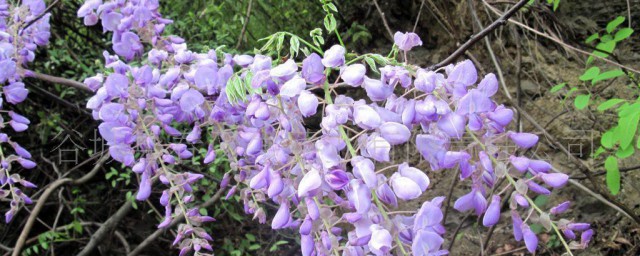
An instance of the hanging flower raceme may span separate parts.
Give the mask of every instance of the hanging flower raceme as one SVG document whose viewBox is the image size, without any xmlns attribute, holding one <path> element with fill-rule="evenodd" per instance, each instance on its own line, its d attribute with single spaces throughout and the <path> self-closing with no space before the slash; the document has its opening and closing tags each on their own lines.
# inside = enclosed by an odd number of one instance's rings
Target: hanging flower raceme
<svg viewBox="0 0 640 256">
<path fill-rule="evenodd" d="M 224 176 L 220 189 L 229 188 L 226 198 L 239 195 L 246 213 L 276 229 L 298 229 L 302 255 L 385 255 L 389 254 L 444 255 L 443 197 L 432 198 L 415 211 L 391 212 L 406 201 L 419 200 L 431 187 L 430 172 L 459 170 L 459 178 L 470 183 L 472 189 L 454 200 L 454 208 L 460 211 L 472 211 L 482 218 L 483 225 L 492 226 L 501 223 L 502 200 L 509 200 L 515 239 L 523 240 L 529 250 L 537 249 L 537 238 L 519 214 L 531 210 L 531 196 L 562 187 L 567 181 L 567 175 L 551 172 L 549 163 L 516 154 L 514 147 L 504 147 L 510 142 L 522 149 L 534 147 L 538 139 L 535 134 L 507 132 L 514 112 L 491 100 L 498 89 L 497 79 L 491 73 L 479 81 L 472 61 L 464 61 L 438 72 L 405 65 L 392 58 L 382 58 L 385 63 L 378 74 L 367 69 L 366 63 L 351 59 L 343 46 L 332 46 L 321 55 L 312 52 L 298 63 L 294 58 L 279 62 L 263 55 L 231 55 L 215 51 L 192 53 L 180 37 L 162 34 L 169 21 L 159 16 L 157 1 L 87 1 L 78 12 L 88 26 L 101 22 L 104 30 L 113 33 L 115 55 L 105 54 L 105 65 L 110 73 L 90 77 L 84 82 L 96 92 L 86 105 L 100 123 L 100 133 L 108 143 L 111 156 L 140 175 L 141 182 L 136 199 L 148 200 L 154 187 L 162 188 L 160 202 L 165 208 L 165 216 L 158 228 L 167 228 L 178 212 L 189 221 L 179 227 L 174 244 L 184 253 L 211 249 L 211 237 L 198 226 L 214 218 L 200 215 L 193 205 L 198 192 L 195 186 L 203 175 L 181 171 L 178 165 L 192 158 L 198 147 L 207 147 L 203 163 L 211 163 L 216 157 L 216 147 L 229 159 L 232 171 Z M 547 223 L 565 232 L 562 238 L 572 239 L 581 231 L 585 245 L 591 236 L 588 228 L 565 220 L 553 221 Z M 400 145 L 415 144 L 420 157 L 427 162 L 394 164 Z M 406 51 L 423 43 L 415 33 L 397 33 L 394 39 L 399 49 Z M 359 98 L 333 94 L 333 89 L 343 84 L 364 91 Z M 516 191 L 506 196 L 507 189 L 493 187 L 503 179 Z M 307 126 L 311 117 L 322 119 L 317 130 Z M 562 214 L 568 206 L 558 205 L 551 210 L 552 216 Z M 182 142 L 168 142 L 167 137 L 185 137 Z M 451 147 L 458 142 L 468 143 L 462 150 Z M 277 205 L 275 211 L 266 211 L 267 202 Z M 21 129 L 24 120 L 17 118 L 14 125 Z M 143 43 L 149 43 L 152 49 L 145 54 Z M 313 89 L 324 88 L 324 95 Z"/>
<path fill-rule="evenodd" d="M 24 77 L 29 77 L 33 73 L 26 69 L 27 65 L 35 60 L 35 52 L 38 47 L 47 46 L 50 35 L 49 26 L 50 13 L 45 13 L 46 6 L 43 0 L 22 1 L 18 6 L 4 0 L 0 0 L 0 84 L 2 96 L 0 100 L 0 109 L 12 109 L 16 105 L 26 100 L 29 92 L 22 81 Z M 33 169 L 37 165 L 31 159 L 31 154 L 19 144 L 11 139 L 8 133 L 25 131 L 29 129 L 30 120 L 26 117 L 11 110 L 2 110 L 0 130 L 0 145 L 2 152 L 0 162 L 0 197 L 9 199 L 10 203 L 8 209 L 5 213 L 5 223 L 11 221 L 22 205 L 33 203 L 24 190 L 37 187 L 15 172 L 15 168 Z"/>
</svg>

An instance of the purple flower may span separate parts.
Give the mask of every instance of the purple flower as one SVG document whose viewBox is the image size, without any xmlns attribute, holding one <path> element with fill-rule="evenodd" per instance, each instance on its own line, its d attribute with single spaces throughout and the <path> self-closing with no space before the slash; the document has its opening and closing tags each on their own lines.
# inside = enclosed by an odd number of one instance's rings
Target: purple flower
<svg viewBox="0 0 640 256">
<path fill-rule="evenodd" d="M 580 243 L 582 247 L 586 247 L 589 243 L 593 235 L 594 231 L 592 229 L 588 229 L 590 230 L 584 231 L 581 235 L 581 241 Z"/>
<path fill-rule="evenodd" d="M 381 124 L 381 119 L 377 112 L 371 107 L 367 105 L 359 105 L 354 107 L 353 116 L 355 124 L 364 129 L 374 129 L 378 128 Z"/>
<path fill-rule="evenodd" d="M 485 227 L 489 227 L 493 226 L 498 223 L 500 216 L 500 206 L 501 200 L 499 196 L 495 195 L 492 198 L 491 202 L 487 209 L 483 218 L 483 224 Z"/>
<path fill-rule="evenodd" d="M 565 185 L 568 180 L 568 175 L 561 173 L 541 173 L 541 177 L 544 182 L 548 185 L 554 188 L 559 188 Z"/>
<path fill-rule="evenodd" d="M 509 138 L 517 145 L 520 147 L 525 149 L 533 147 L 538 141 L 538 136 L 534 134 L 528 133 L 519 133 L 512 132 L 508 133 Z"/>
<path fill-rule="evenodd" d="M 298 186 L 298 197 L 311 196 L 312 196 L 313 192 L 314 191 L 320 187 L 322 183 L 322 180 L 318 172 L 318 170 L 314 169 L 306 173 L 301 180 Z"/>
<path fill-rule="evenodd" d="M 386 183 L 382 183 L 382 184 L 378 186 L 376 190 L 376 194 L 382 202 L 388 205 L 390 205 L 394 207 L 398 207 L 397 197 L 396 196 L 392 189 Z"/>
<path fill-rule="evenodd" d="M 316 113 L 319 102 L 316 96 L 313 94 L 305 90 L 302 90 L 297 100 L 297 104 L 299 109 L 300 109 L 301 113 L 304 117 L 308 117 L 313 115 Z"/>
<path fill-rule="evenodd" d="M 529 167 L 533 174 L 541 173 L 547 173 L 552 167 L 550 164 L 545 161 L 541 160 L 530 160 L 529 163 Z"/>
<path fill-rule="evenodd" d="M 392 239 L 391 235 L 388 230 L 385 229 L 379 225 L 375 224 L 370 227 L 371 231 L 371 238 L 368 243 L 369 249 L 376 255 L 386 255 L 391 249 L 391 245 Z"/>
<path fill-rule="evenodd" d="M 479 216 L 484 212 L 487 207 L 487 202 L 483 195 L 478 191 L 474 189 L 469 193 L 457 199 L 454 204 L 454 208 L 459 211 L 462 212 L 473 209 L 475 209 L 475 213 Z"/>
<path fill-rule="evenodd" d="M 465 60 L 455 65 L 452 70 L 449 74 L 447 78 L 448 84 L 453 87 L 448 89 L 456 96 L 460 97 L 466 94 L 466 87 L 473 85 L 477 80 L 477 72 L 475 67 L 473 63 L 469 60 Z"/>
<path fill-rule="evenodd" d="M 370 136 L 367 142 L 366 141 L 365 149 L 369 156 L 375 160 L 379 162 L 386 162 L 390 161 L 390 157 L 389 153 L 391 148 L 391 145 L 385 139 L 380 136 L 374 134 L 374 135 Z"/>
<path fill-rule="evenodd" d="M 119 42 L 114 43 L 113 48 L 116 53 L 117 54 L 125 58 L 125 60 L 129 61 L 133 59 L 135 55 L 143 49 L 143 46 L 140 41 L 139 36 L 131 32 L 126 32 L 122 34 Z"/>
<path fill-rule="evenodd" d="M 397 145 L 402 144 L 408 141 L 411 136 L 411 131 L 404 125 L 399 123 L 393 122 L 386 122 L 378 127 L 379 129 L 380 135 L 392 145 Z"/>
<path fill-rule="evenodd" d="M 510 161 L 513 166 L 518 170 L 521 172 L 525 172 L 529 168 L 529 164 L 530 160 L 528 158 L 524 157 L 522 157 L 510 156 Z"/>
<path fill-rule="evenodd" d="M 323 66 L 321 57 L 317 53 L 313 53 L 303 60 L 302 70 L 301 74 L 304 79 L 309 83 L 319 85 L 323 83 L 325 79 L 324 71 L 325 67 Z"/>
<path fill-rule="evenodd" d="M 393 88 L 384 84 L 379 80 L 371 79 L 365 76 L 364 81 L 362 86 L 363 86 L 366 92 L 368 97 L 373 101 L 382 101 L 387 99 L 393 92 Z"/>
<path fill-rule="evenodd" d="M 523 223 L 522 228 L 522 234 L 525 241 L 525 244 L 527 248 L 530 253 L 534 253 L 537 247 L 538 243 L 538 239 L 535 233 L 531 230 L 529 226 Z"/>
<path fill-rule="evenodd" d="M 284 83 L 284 84 L 280 89 L 280 95 L 288 97 L 294 97 L 300 94 L 306 87 L 306 81 L 302 78 L 298 77 L 294 77 L 288 81 Z"/>
<path fill-rule="evenodd" d="M 372 189 L 376 187 L 378 183 L 377 177 L 374 170 L 375 166 L 373 162 L 370 159 L 359 156 L 355 156 L 351 161 L 353 168 L 353 173 L 355 177 L 362 180 L 368 187 Z"/>
<path fill-rule="evenodd" d="M 416 73 L 416 78 L 414 82 L 415 88 L 423 92 L 430 93 L 436 89 L 444 84 L 444 76 L 433 71 L 427 71 L 423 69 L 419 69 Z"/>
<path fill-rule="evenodd" d="M 0 60 L 0 84 L 2 84 L 6 81 L 13 78 L 16 72 L 16 63 L 10 59 L 3 59 L 5 60 Z M 14 48 L 11 48 L 11 51 L 9 51 L 5 49 L 0 49 L 0 50 L 4 51 L 3 55 L 6 54 L 10 54 L 12 50 Z"/>
<path fill-rule="evenodd" d="M 151 188 L 152 182 L 149 176 L 148 172 L 143 172 L 142 176 L 141 174 L 141 179 L 139 189 L 136 198 L 139 201 L 143 201 L 149 198 L 149 197 L 151 193 Z"/>
<path fill-rule="evenodd" d="M 433 200 L 424 202 L 421 207 L 418 211 L 415 216 L 413 227 L 415 231 L 416 230 L 425 229 L 429 227 L 433 227 L 439 225 L 443 219 L 443 214 L 439 204 L 434 203 L 435 199 Z"/>
<path fill-rule="evenodd" d="M 309 256 L 313 255 L 314 250 L 315 246 L 314 240 L 312 236 L 310 235 L 301 235 L 301 241 L 300 239 L 301 248 L 301 252 L 303 256 Z"/>
<path fill-rule="evenodd" d="M 503 105 L 499 105 L 493 112 L 489 112 L 487 115 L 488 118 L 493 121 L 499 125 L 503 127 L 507 126 L 511 121 L 513 117 L 513 111 L 510 109 L 505 108 Z"/>
<path fill-rule="evenodd" d="M 115 145 L 111 145 L 109 148 L 109 152 L 113 159 L 126 165 L 127 166 L 131 166 L 134 162 L 135 161 L 134 152 L 132 148 L 128 145 L 124 144 L 119 144 Z"/>
<path fill-rule="evenodd" d="M 210 67 L 205 66 L 197 69 L 194 75 L 194 81 L 196 86 L 201 90 L 206 90 L 208 94 L 212 94 L 217 91 L 217 81 L 218 75 L 216 70 Z"/>
<path fill-rule="evenodd" d="M 409 200 L 414 199 L 418 197 L 428 188 L 430 181 L 426 174 L 421 171 L 417 168 L 409 167 L 407 163 L 404 163 L 399 166 L 398 172 L 393 174 L 390 179 L 390 183 L 396 195 L 401 199 L 405 200 Z"/>
<path fill-rule="evenodd" d="M 512 210 L 511 213 L 512 220 L 513 226 L 513 231 L 514 237 L 516 241 L 521 241 L 523 237 L 523 232 L 522 225 L 523 227 L 523 222 L 521 218 L 518 213 L 514 210 Z"/>
<path fill-rule="evenodd" d="M 19 103 L 25 100 L 27 96 L 28 92 L 28 91 L 25 87 L 24 83 L 20 82 L 14 82 L 10 84 L 10 85 L 2 87 L 3 93 L 4 91 L 6 101 L 14 105 Z"/>
<path fill-rule="evenodd" d="M 465 132 L 465 121 L 464 117 L 458 114 L 452 112 L 442 117 L 438 122 L 438 128 L 451 137 L 460 139 Z"/>
<path fill-rule="evenodd" d="M 181 110 L 185 112 L 190 113 L 199 108 L 203 104 L 205 100 L 202 94 L 199 92 L 193 89 L 189 89 L 188 91 L 184 93 L 180 99 L 180 106 Z"/>
<path fill-rule="evenodd" d="M 437 170 L 440 169 L 440 164 L 444 159 L 448 146 L 448 140 L 441 137 L 430 134 L 421 134 L 416 137 L 416 146 L 418 150 L 426 160 L 430 163 L 433 170 Z"/>
<path fill-rule="evenodd" d="M 347 196 L 350 204 L 355 208 L 357 213 L 364 214 L 368 212 L 371 206 L 371 192 L 361 181 L 357 180 L 350 180 L 350 187 L 351 189 L 347 192 Z"/>
<path fill-rule="evenodd" d="M 440 248 L 444 242 L 444 239 L 438 234 L 434 232 L 427 230 L 418 230 L 415 235 L 413 240 L 412 247 L 412 251 L 413 255 L 418 256 L 444 255 L 446 255 L 446 252 L 438 253 Z"/>
<path fill-rule="evenodd" d="M 277 66 L 270 70 L 270 76 L 274 77 L 275 78 L 280 78 L 286 80 L 292 76 L 298 69 L 298 67 L 294 60 L 290 59 L 284 63 Z"/>
<path fill-rule="evenodd" d="M 401 176 L 409 178 L 417 184 L 422 192 L 424 192 L 428 187 L 430 183 L 430 181 L 428 177 L 425 173 L 418 169 L 413 167 L 410 167 L 407 163 L 403 163 L 398 166 L 398 171 Z"/>
<path fill-rule="evenodd" d="M 347 185 L 349 181 L 349 177 L 348 177 L 346 172 L 342 170 L 338 169 L 336 169 L 331 171 L 325 175 L 325 180 L 330 187 L 335 190 L 339 190 L 346 186 Z"/>
<path fill-rule="evenodd" d="M 553 214 L 559 214 L 563 213 L 569 209 L 570 205 L 570 201 L 566 201 L 564 202 L 559 204 L 551 208 L 550 213 Z"/>
<path fill-rule="evenodd" d="M 345 48 L 339 45 L 334 45 L 328 50 L 324 53 L 324 56 L 321 62 L 325 67 L 330 68 L 341 66 L 345 63 L 345 55 L 346 51 Z"/>
<path fill-rule="evenodd" d="M 345 83 L 351 86 L 356 87 L 361 85 L 364 81 L 364 79 L 366 71 L 366 67 L 362 64 L 355 64 L 345 67 L 341 72 L 341 77 Z"/>
<path fill-rule="evenodd" d="M 408 32 L 402 33 L 398 31 L 394 35 L 394 44 L 398 46 L 398 48 L 404 51 L 408 51 L 412 49 L 413 47 L 422 45 L 422 42 L 418 35 L 412 32 Z"/>
<path fill-rule="evenodd" d="M 103 30 L 104 32 L 109 31 L 116 31 L 118 26 L 120 23 L 123 17 L 123 15 L 117 12 L 103 12 L 101 16 Z"/>
<path fill-rule="evenodd" d="M 289 207 L 287 203 L 282 203 L 279 208 L 274 217 L 271 224 L 272 229 L 279 229 L 283 228 L 288 224 L 290 220 L 290 216 Z"/>
</svg>

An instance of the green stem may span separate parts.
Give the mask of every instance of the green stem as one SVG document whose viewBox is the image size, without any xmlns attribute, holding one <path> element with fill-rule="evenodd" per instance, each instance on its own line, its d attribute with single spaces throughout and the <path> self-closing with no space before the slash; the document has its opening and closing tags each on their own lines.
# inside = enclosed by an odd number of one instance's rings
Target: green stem
<svg viewBox="0 0 640 256">
<path fill-rule="evenodd" d="M 321 49 L 312 44 L 298 36 L 289 32 L 284 31 L 278 33 L 284 33 L 282 34 L 288 35 L 291 37 L 297 37 L 300 41 L 315 51 L 323 55 L 324 53 Z"/>
</svg>

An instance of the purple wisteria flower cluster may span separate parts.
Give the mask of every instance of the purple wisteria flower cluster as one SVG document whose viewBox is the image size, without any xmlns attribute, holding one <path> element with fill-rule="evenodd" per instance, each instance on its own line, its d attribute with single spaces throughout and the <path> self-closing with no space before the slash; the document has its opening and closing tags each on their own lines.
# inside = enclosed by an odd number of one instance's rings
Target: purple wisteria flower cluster
<svg viewBox="0 0 640 256">
<path fill-rule="evenodd" d="M 78 12 L 88 26 L 101 22 L 105 32 L 112 32 L 114 55 L 104 52 L 108 72 L 86 79 L 85 84 L 96 92 L 86 105 L 100 123 L 100 133 L 108 143 L 111 156 L 141 176 L 137 200 L 149 199 L 156 179 L 163 184 L 160 202 L 165 208 L 165 218 L 157 227 L 166 228 L 176 216 L 184 216 L 187 222 L 179 227 L 174 243 L 183 255 L 192 250 L 201 256 L 212 250 L 211 237 L 200 225 L 215 219 L 200 214 L 193 204 L 198 193 L 192 187 L 204 175 L 179 171 L 179 164 L 194 157 L 190 147 L 207 146 L 204 165 L 216 159 L 215 143 L 229 160 L 232 170 L 223 177 L 220 187 L 228 190 L 227 198 L 238 194 L 244 204 L 244 211 L 262 223 L 269 223 L 273 229 L 298 229 L 302 255 L 386 255 L 390 254 L 444 255 L 443 196 L 424 201 L 418 210 L 398 211 L 404 201 L 418 200 L 430 186 L 429 172 L 459 170 L 460 179 L 470 181 L 472 190 L 455 201 L 454 208 L 460 211 L 473 210 L 485 226 L 495 226 L 500 220 L 504 197 L 509 204 L 515 239 L 524 241 L 529 251 L 534 252 L 539 242 L 529 225 L 536 222 L 556 232 L 568 249 L 586 246 L 592 233 L 588 224 L 550 219 L 567 210 L 569 203 L 563 203 L 546 212 L 533 203 L 531 196 L 539 194 L 547 195 L 567 182 L 568 175 L 552 172 L 550 163 L 517 155 L 515 147 L 504 147 L 505 143 L 513 143 L 520 149 L 532 148 L 538 141 L 537 135 L 507 131 L 514 111 L 491 100 L 498 90 L 498 81 L 492 73 L 479 80 L 473 63 L 467 60 L 434 72 L 382 57 L 386 64 L 377 72 L 365 66 L 364 56 L 347 59 L 345 47 L 336 44 L 324 52 L 311 53 L 300 62 L 292 59 L 281 62 L 264 55 L 234 55 L 213 51 L 202 53 L 191 52 L 180 37 L 162 33 L 170 21 L 159 16 L 157 0 L 105 1 L 88 0 Z M 422 170 L 407 162 L 392 163 L 393 150 L 413 142 L 428 166 Z M 396 49 L 406 52 L 423 43 L 415 33 L 399 33 L 394 36 Z M 334 88 L 346 86 L 366 92 L 365 99 L 336 94 Z M 311 116 L 321 116 L 320 128 L 312 130 L 304 126 Z M 267 216 L 266 202 L 278 205 L 275 215 Z M 184 135 L 185 143 L 170 142 L 170 138 Z M 582 240 L 568 245 L 564 239 L 575 239 L 578 231 Z M 451 145 L 457 142 L 467 143 L 464 149 L 454 149 Z M 508 181 L 506 186 L 496 187 L 500 180 Z"/>
<path fill-rule="evenodd" d="M 43 0 L 23 0 L 19 6 L 10 5 L 6 0 L 0 0 L 0 85 L 4 98 L 0 98 L 0 162 L 0 198 L 10 198 L 10 205 L 5 215 L 5 221 L 9 223 L 23 204 L 31 204 L 32 200 L 20 188 L 36 188 L 34 184 L 26 180 L 14 170 L 18 168 L 31 169 L 37 165 L 31 160 L 32 156 L 28 151 L 16 142 L 11 140 L 10 134 L 14 132 L 22 132 L 28 129 L 30 120 L 12 110 L 2 110 L 5 104 L 17 105 L 26 99 L 28 92 L 22 80 L 25 76 L 29 76 L 30 72 L 24 68 L 35 59 L 35 51 L 38 47 L 47 45 L 50 37 L 49 13 L 45 13 L 46 6 Z M 11 130 L 5 130 L 8 124 Z M 17 162 L 20 167 L 12 164 Z"/>
</svg>

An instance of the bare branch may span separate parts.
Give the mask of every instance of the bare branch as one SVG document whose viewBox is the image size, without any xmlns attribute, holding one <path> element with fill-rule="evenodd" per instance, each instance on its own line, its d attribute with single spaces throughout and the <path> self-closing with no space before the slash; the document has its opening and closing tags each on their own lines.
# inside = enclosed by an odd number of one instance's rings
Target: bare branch
<svg viewBox="0 0 640 256">
<path fill-rule="evenodd" d="M 83 91 L 92 93 L 92 90 L 82 83 L 70 79 L 59 77 L 49 75 L 35 72 L 31 72 L 31 77 L 44 81 L 63 85 L 69 86 Z"/>
<path fill-rule="evenodd" d="M 389 35 L 391 40 L 393 41 L 393 32 L 389 26 L 385 17 L 385 15 L 378 3 L 377 0 L 373 0 L 373 2 L 383 22 L 384 26 L 387 31 Z"/>
<path fill-rule="evenodd" d="M 445 66 L 454 62 L 456 58 L 463 54 L 470 47 L 483 38 L 491 32 L 501 26 L 505 24 L 507 20 L 526 4 L 529 0 L 520 0 L 519 2 L 506 12 L 499 18 L 491 24 L 477 34 L 472 36 L 469 40 L 462 45 L 454 52 L 444 60 L 428 68 L 430 70 L 434 70 Z"/>
<path fill-rule="evenodd" d="M 70 178 L 59 179 L 50 184 L 43 193 L 38 199 L 36 204 L 33 209 L 14 247 L 12 254 L 12 256 L 19 256 L 31 229 L 38 215 L 42 209 L 48 197 L 58 188 L 63 185 L 69 184 L 73 184 L 77 185 L 86 182 L 92 178 L 102 166 L 103 163 L 110 157 L 107 153 L 97 161 L 94 167 L 91 171 L 80 178 L 75 180 Z"/>
</svg>

